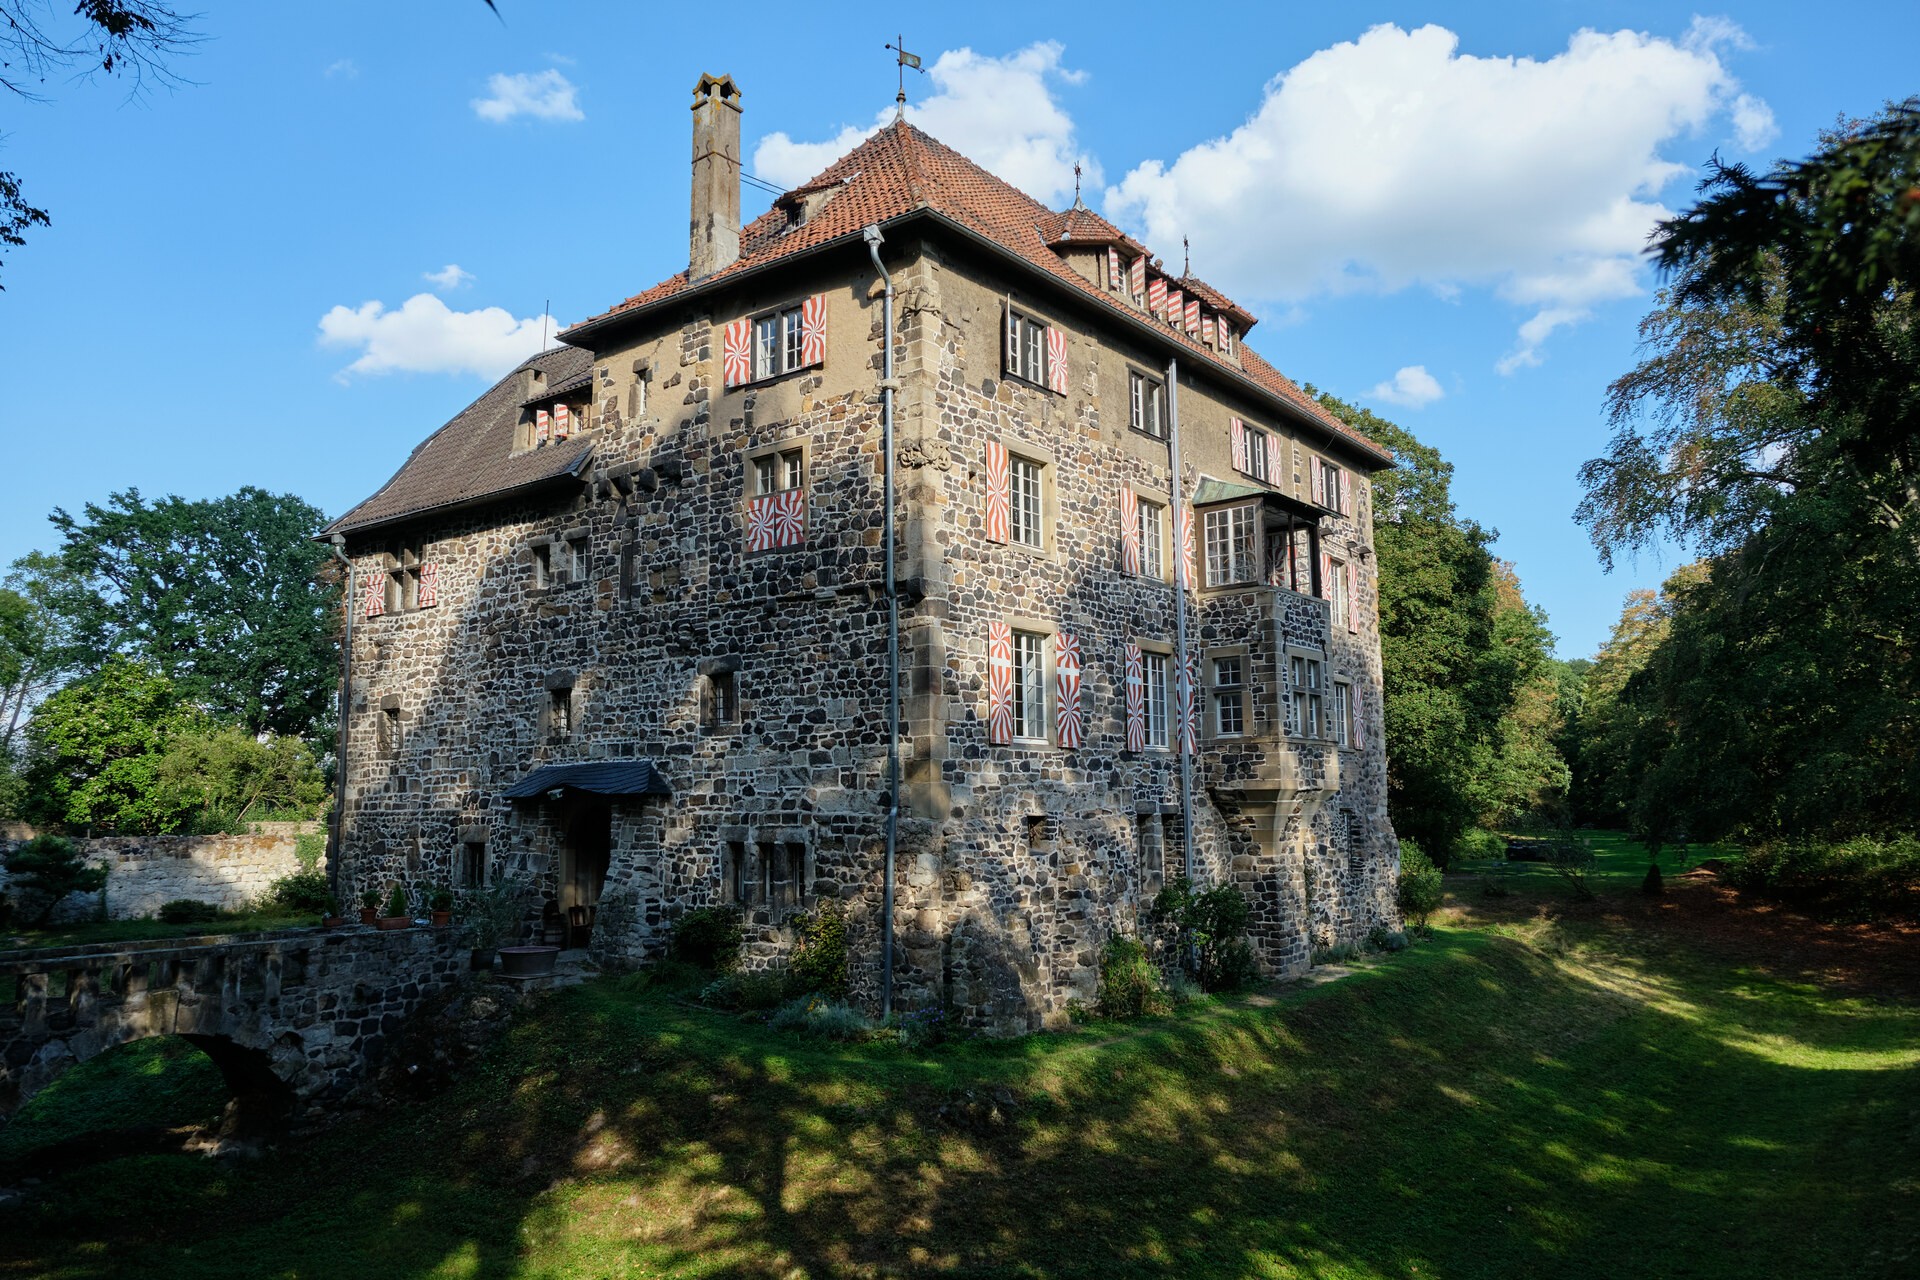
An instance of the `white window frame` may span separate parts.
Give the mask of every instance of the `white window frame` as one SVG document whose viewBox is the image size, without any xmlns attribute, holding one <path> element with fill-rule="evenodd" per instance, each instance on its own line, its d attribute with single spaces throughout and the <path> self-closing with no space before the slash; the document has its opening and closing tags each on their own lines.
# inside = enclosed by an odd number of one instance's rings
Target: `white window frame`
<svg viewBox="0 0 1920 1280">
<path fill-rule="evenodd" d="M 1045 550 L 1047 465 L 1043 460 L 1008 452 L 1008 467 L 1009 541 L 1033 549 Z"/>
<path fill-rule="evenodd" d="M 1015 740 L 1022 742 L 1043 742 L 1047 741 L 1049 721 L 1047 663 L 1048 637 L 1045 633 L 1015 628 L 1011 630 L 1012 660 L 1012 706 Z"/>
<path fill-rule="evenodd" d="M 1137 370 L 1129 369 L 1129 428 L 1157 440 L 1165 440 L 1167 436 L 1167 419 L 1164 384 L 1160 380 Z"/>
<path fill-rule="evenodd" d="M 1334 679 L 1328 705 L 1330 735 L 1337 745 L 1344 748 L 1352 746 L 1352 683 L 1348 680 Z"/>
<path fill-rule="evenodd" d="M 1248 585 L 1258 581 L 1259 548 L 1256 544 L 1256 510 L 1250 503 L 1232 506 L 1210 508 L 1203 513 L 1203 563 L 1204 585 L 1210 588 Z"/>
<path fill-rule="evenodd" d="M 1339 466 L 1323 459 L 1321 466 L 1325 496 L 1325 508 L 1341 515 L 1349 514 L 1341 505 L 1341 489 L 1339 481 L 1343 471 Z"/>
<path fill-rule="evenodd" d="M 771 380 L 805 368 L 802 307 L 799 303 L 755 314 L 749 317 L 750 381 L 755 383 Z"/>
<path fill-rule="evenodd" d="M 754 491 L 752 496 L 763 496 L 768 494 L 806 487 L 807 466 L 804 445 L 790 445 L 771 448 L 751 456 L 750 463 Z"/>
<path fill-rule="evenodd" d="M 1006 374 L 1045 390 L 1050 390 L 1047 332 L 1050 326 L 1018 309 L 1010 306 L 1007 310 L 1006 333 L 1002 336 Z"/>
<path fill-rule="evenodd" d="M 1247 695 L 1249 654 L 1234 652 L 1211 655 L 1208 660 L 1210 691 L 1213 702 L 1212 728 L 1215 738 L 1235 738 L 1244 736 L 1247 731 Z M 1230 681 L 1222 681 L 1222 668 L 1231 663 L 1235 677 Z M 1230 709 L 1234 724 L 1230 728 L 1227 722 Z"/>
<path fill-rule="evenodd" d="M 1168 525 L 1166 504 L 1136 496 L 1137 533 L 1140 547 L 1140 568 L 1143 576 L 1155 579 L 1164 579 L 1166 575 L 1165 541 Z"/>
<path fill-rule="evenodd" d="M 1152 650 L 1142 650 L 1143 706 L 1146 733 L 1145 742 L 1148 750 L 1170 750 L 1174 698 L 1171 681 L 1174 665 L 1168 653 Z"/>
<path fill-rule="evenodd" d="M 1268 474 L 1268 431 L 1243 422 L 1244 447 L 1247 465 L 1245 474 L 1262 483 L 1275 483 L 1275 479 Z"/>
<path fill-rule="evenodd" d="M 1311 740 L 1323 740 L 1327 726 L 1324 702 L 1328 691 L 1325 655 L 1318 650 L 1288 649 L 1286 653 L 1287 665 L 1287 730 L 1290 736 Z"/>
<path fill-rule="evenodd" d="M 1329 587 L 1330 623 L 1337 628 L 1345 628 L 1348 624 L 1351 605 L 1348 595 L 1348 578 L 1345 561 L 1330 558 L 1328 562 L 1331 575 Z"/>
</svg>

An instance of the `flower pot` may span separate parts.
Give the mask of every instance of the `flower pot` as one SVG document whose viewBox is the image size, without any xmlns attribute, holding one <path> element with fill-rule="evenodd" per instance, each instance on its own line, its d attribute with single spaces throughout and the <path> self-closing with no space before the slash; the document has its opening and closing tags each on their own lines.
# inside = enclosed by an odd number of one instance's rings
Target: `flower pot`
<svg viewBox="0 0 1920 1280">
<path fill-rule="evenodd" d="M 411 917 L 404 916 L 378 917 L 374 922 L 377 929 L 389 931 L 404 929 L 410 926 L 413 922 Z"/>
<path fill-rule="evenodd" d="M 470 956 L 470 964 L 473 971 L 482 972 L 491 970 L 494 964 L 495 950 L 491 947 L 476 947 L 471 949 Z"/>
<path fill-rule="evenodd" d="M 554 971 L 560 947 L 547 945 L 531 945 L 499 948 L 502 976 L 513 977 L 529 977 L 550 976 Z"/>
<path fill-rule="evenodd" d="M 374 908 L 366 908 L 362 907 L 359 913 L 360 923 L 364 925 L 371 925 L 375 924 L 378 917 L 378 911 Z"/>
<path fill-rule="evenodd" d="M 344 916 L 333 915 L 323 916 L 321 923 L 323 927 L 327 929 L 336 929 L 342 926 L 347 922 Z"/>
<path fill-rule="evenodd" d="M 440 928 L 448 927 L 451 922 L 451 910 L 434 910 L 429 913 L 431 923 L 433 927 Z"/>
</svg>

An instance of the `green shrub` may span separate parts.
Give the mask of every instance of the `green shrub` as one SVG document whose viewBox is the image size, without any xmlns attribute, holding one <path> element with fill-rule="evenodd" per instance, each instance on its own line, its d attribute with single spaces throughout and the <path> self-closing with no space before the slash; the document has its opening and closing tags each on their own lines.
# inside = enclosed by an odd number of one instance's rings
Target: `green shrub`
<svg viewBox="0 0 1920 1280">
<path fill-rule="evenodd" d="M 844 915 L 836 906 L 828 905 L 813 913 L 792 918 L 797 940 L 788 967 L 789 988 L 794 994 L 819 993 L 835 999 L 844 999 L 848 990 L 849 974 L 848 932 Z"/>
<path fill-rule="evenodd" d="M 430 911 L 451 911 L 455 904 L 456 898 L 451 888 L 443 886 L 430 889 L 426 893 L 427 906 Z"/>
<path fill-rule="evenodd" d="M 162 923 L 179 924 L 210 923 L 219 920 L 225 913 L 214 904 L 190 899 L 177 899 L 165 903 L 159 908 L 158 917 Z"/>
<path fill-rule="evenodd" d="M 1404 919 L 1416 930 L 1423 929 L 1432 913 L 1440 907 L 1444 896 L 1442 873 L 1431 862 L 1417 843 L 1411 840 L 1400 840 L 1400 869 L 1397 885 L 1396 901 Z"/>
<path fill-rule="evenodd" d="M 729 972 L 737 967 L 744 940 L 742 914 L 737 907 L 721 905 L 694 909 L 683 914 L 673 925 L 669 948 L 672 958 L 695 964 L 712 972 Z"/>
<path fill-rule="evenodd" d="M 327 837 L 317 833 L 304 833 L 294 836 L 296 857 L 303 871 L 311 872 L 319 870 L 321 861 L 326 849 Z"/>
<path fill-rule="evenodd" d="M 1660 896 L 1664 894 L 1664 883 L 1661 870 L 1657 862 L 1650 862 L 1640 887 L 1641 892 L 1648 896 Z"/>
<path fill-rule="evenodd" d="M 1174 877 L 1159 893 L 1151 910 L 1154 918 L 1178 927 L 1195 976 L 1204 990 L 1211 992 L 1236 990 L 1257 976 L 1258 964 L 1243 936 L 1252 911 L 1244 894 L 1236 887 L 1225 883 L 1198 893 L 1185 877 Z"/>
<path fill-rule="evenodd" d="M 1367 945 L 1377 951 L 1396 952 L 1406 949 L 1412 944 L 1406 932 L 1399 930 L 1391 930 L 1382 925 L 1376 925 L 1368 932 Z"/>
<path fill-rule="evenodd" d="M 1116 935 L 1109 938 L 1101 956 L 1099 986 L 1096 1007 L 1102 1017 L 1125 1020 L 1165 1013 L 1171 1007 L 1161 987 L 1159 975 L 1143 944 L 1137 940 Z"/>
<path fill-rule="evenodd" d="M 300 871 L 277 880 L 269 887 L 265 901 L 268 906 L 295 912 L 318 913 L 326 910 L 331 897 L 325 874 L 317 869 Z"/>
<path fill-rule="evenodd" d="M 106 865 L 86 863 L 70 839 L 42 834 L 17 847 L 6 855 L 5 862 L 15 889 L 43 899 L 40 910 L 29 922 L 35 926 L 46 923 L 60 902 L 73 893 L 94 893 L 104 888 L 109 877 Z"/>
<path fill-rule="evenodd" d="M 858 1040 L 870 1034 L 874 1029 L 871 1021 L 851 1006 L 814 995 L 799 998 L 781 1006 L 768 1019 L 768 1025 L 777 1030 L 836 1040 Z"/>
<path fill-rule="evenodd" d="M 1854 918 L 1920 917 L 1920 836 L 1904 835 L 1885 840 L 1862 837 L 1836 843 L 1811 840 L 1785 840 L 1756 844 L 1727 862 L 1720 875 L 1739 890 L 1817 911 Z"/>
<path fill-rule="evenodd" d="M 1510 896 L 1511 891 L 1506 885 L 1491 875 L 1482 877 L 1481 884 L 1481 893 L 1483 897 L 1491 899 L 1504 898 Z"/>
<path fill-rule="evenodd" d="M 461 896 L 458 906 L 462 942 L 470 948 L 486 951 L 517 941 L 526 912 L 526 901 L 530 891 L 526 881 L 510 878 L 501 878 L 486 886 L 469 890 Z"/>
<path fill-rule="evenodd" d="M 1505 858 L 1506 840 L 1497 833 L 1481 829 L 1472 829 L 1462 834 L 1455 842 L 1446 865 L 1450 866 L 1469 861 L 1499 861 Z"/>
<path fill-rule="evenodd" d="M 776 1008 L 789 998 L 786 975 L 770 972 L 741 973 L 725 973 L 703 987 L 699 994 L 700 1002 L 715 1008 L 733 1012 Z"/>
<path fill-rule="evenodd" d="M 1567 828 L 1547 844 L 1545 860 L 1550 869 L 1573 888 L 1578 897 L 1590 900 L 1596 896 L 1586 881 L 1596 864 L 1596 856 L 1590 840 Z"/>
<path fill-rule="evenodd" d="M 1358 944 L 1348 941 L 1314 949 L 1310 956 L 1310 964 L 1316 966 L 1348 963 L 1357 958 L 1361 950 Z"/>
<path fill-rule="evenodd" d="M 947 1011 L 938 1005 L 897 1016 L 895 1031 L 901 1045 L 911 1051 L 922 1051 L 936 1046 L 948 1038 L 950 1020 Z"/>
<path fill-rule="evenodd" d="M 405 889 L 396 882 L 392 887 L 387 898 L 384 913 L 387 918 L 401 917 L 410 915 L 407 895 Z"/>
</svg>

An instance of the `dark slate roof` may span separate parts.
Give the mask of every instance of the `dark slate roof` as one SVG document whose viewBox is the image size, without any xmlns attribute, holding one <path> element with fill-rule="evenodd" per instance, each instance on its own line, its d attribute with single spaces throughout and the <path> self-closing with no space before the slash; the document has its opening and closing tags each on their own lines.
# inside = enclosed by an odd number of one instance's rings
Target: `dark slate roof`
<svg viewBox="0 0 1920 1280">
<path fill-rule="evenodd" d="M 348 533 L 398 521 L 444 507 L 464 505 L 579 472 L 593 452 L 590 435 L 514 455 L 513 451 L 527 368 L 540 368 L 550 387 L 590 374 L 591 353 L 572 347 L 560 347 L 529 358 L 417 447 L 386 485 L 327 527 L 323 534 Z"/>
<path fill-rule="evenodd" d="M 519 800 L 537 798 L 550 791 L 563 788 L 603 795 L 672 797 L 672 790 L 649 760 L 622 762 L 604 762 L 546 765 L 535 769 L 527 777 L 503 791 L 504 798 Z"/>
</svg>

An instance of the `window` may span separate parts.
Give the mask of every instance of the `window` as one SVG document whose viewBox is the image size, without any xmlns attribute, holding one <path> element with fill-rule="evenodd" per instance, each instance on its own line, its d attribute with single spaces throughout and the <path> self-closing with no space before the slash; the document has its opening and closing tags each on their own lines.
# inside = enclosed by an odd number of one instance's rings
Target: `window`
<svg viewBox="0 0 1920 1280">
<path fill-rule="evenodd" d="M 1269 438 L 1266 432 L 1249 425 L 1244 428 L 1247 467 L 1246 474 L 1259 481 L 1268 482 L 1276 478 L 1269 475 Z"/>
<path fill-rule="evenodd" d="M 565 544 L 567 575 L 567 580 L 571 582 L 585 582 L 589 575 L 588 541 L 585 537 L 566 538 Z"/>
<path fill-rule="evenodd" d="M 1322 657 L 1313 654 L 1293 653 L 1288 658 L 1289 684 L 1288 731 L 1295 736 L 1316 739 L 1323 737 L 1324 711 L 1324 671 Z"/>
<path fill-rule="evenodd" d="M 721 873 L 722 882 L 721 889 L 723 900 L 736 905 L 746 905 L 749 888 L 753 883 L 749 873 L 747 847 L 743 840 L 728 841 L 723 851 Z"/>
<path fill-rule="evenodd" d="M 1170 665 L 1168 654 L 1147 652 L 1142 654 L 1146 721 L 1146 744 L 1148 748 L 1166 749 L 1169 745 L 1170 695 L 1169 675 Z"/>
<path fill-rule="evenodd" d="M 1324 477 L 1325 495 L 1325 506 L 1329 509 L 1342 514 L 1351 514 L 1344 511 L 1342 503 L 1342 473 L 1340 468 L 1330 463 L 1323 463 L 1321 468 Z"/>
<path fill-rule="evenodd" d="M 1009 309 L 1006 350 L 1006 371 L 1009 375 L 1043 387 L 1051 386 L 1047 352 L 1047 325 Z"/>
<path fill-rule="evenodd" d="M 458 880 L 461 887 L 472 889 L 484 887 L 486 879 L 485 843 L 476 841 L 466 841 L 460 847 L 460 863 L 458 871 Z"/>
<path fill-rule="evenodd" d="M 756 495 L 769 494 L 803 487 L 805 474 L 804 451 L 798 447 L 780 450 L 759 456 L 752 460 Z"/>
<path fill-rule="evenodd" d="M 1136 821 L 1136 853 L 1145 890 L 1156 893 L 1162 885 L 1164 877 L 1162 826 L 1159 816 L 1137 816 Z"/>
<path fill-rule="evenodd" d="M 1329 561 L 1332 582 L 1329 586 L 1331 625 L 1337 628 L 1346 626 L 1349 618 L 1348 579 L 1345 562 L 1337 560 Z"/>
<path fill-rule="evenodd" d="M 1047 737 L 1046 714 L 1046 685 L 1044 665 L 1045 637 L 1038 633 L 1015 630 L 1012 634 L 1013 664 L 1013 713 L 1015 738 L 1043 740 Z"/>
<path fill-rule="evenodd" d="M 1042 464 L 1025 458 L 1010 455 L 1008 484 L 1010 537 L 1013 542 L 1036 548 L 1044 547 L 1043 525 Z"/>
<path fill-rule="evenodd" d="M 1245 733 L 1245 658 L 1241 656 L 1225 656 L 1214 658 L 1212 688 L 1214 730 L 1217 736 L 1237 736 Z"/>
<path fill-rule="evenodd" d="M 550 544 L 533 545 L 534 587 L 544 589 L 552 584 L 552 562 Z"/>
<path fill-rule="evenodd" d="M 1165 388 L 1161 382 L 1138 372 L 1129 372 L 1130 397 L 1129 404 L 1130 427 L 1158 439 L 1165 439 L 1167 432 L 1167 415 L 1165 411 Z"/>
<path fill-rule="evenodd" d="M 397 698 L 383 704 L 378 724 L 378 750 L 381 757 L 391 759 L 398 756 L 402 742 L 402 730 L 401 711 Z"/>
<path fill-rule="evenodd" d="M 1049 852 L 1055 847 L 1055 823 L 1050 815 L 1029 815 L 1024 818 L 1024 829 L 1026 848 L 1029 854 Z"/>
<path fill-rule="evenodd" d="M 548 690 L 548 736 L 550 741 L 561 741 L 571 736 L 573 728 L 572 705 L 572 688 L 562 688 Z"/>
<path fill-rule="evenodd" d="M 1142 574 L 1152 578 L 1163 578 L 1165 573 L 1164 544 L 1166 521 L 1166 507 L 1162 504 L 1141 500 L 1136 503 Z"/>
<path fill-rule="evenodd" d="M 751 353 L 754 381 L 772 378 L 805 367 L 802 308 L 795 306 L 756 317 L 752 321 Z"/>
<path fill-rule="evenodd" d="M 734 671 L 721 671 L 703 677 L 702 722 L 707 729 L 716 729 L 738 722 L 737 688 Z"/>
<path fill-rule="evenodd" d="M 425 550 L 424 544 L 411 542 L 395 542 L 388 545 L 388 579 L 384 588 L 384 611 L 389 614 L 411 612 L 420 607 L 419 585 Z"/>
<path fill-rule="evenodd" d="M 776 919 L 799 906 L 804 895 L 805 859 L 805 846 L 800 842 L 764 841 L 759 844 L 762 877 L 762 898 Z"/>
<path fill-rule="evenodd" d="M 1255 581 L 1255 511 L 1253 507 L 1243 505 L 1221 509 L 1212 509 L 1205 512 L 1204 533 L 1206 585 L 1212 587 Z"/>
<path fill-rule="evenodd" d="M 1344 747 L 1352 745 L 1351 725 L 1352 721 L 1352 685 L 1344 681 L 1335 681 L 1332 687 L 1332 695 L 1328 708 L 1330 720 L 1330 735 L 1337 744 Z"/>
</svg>

